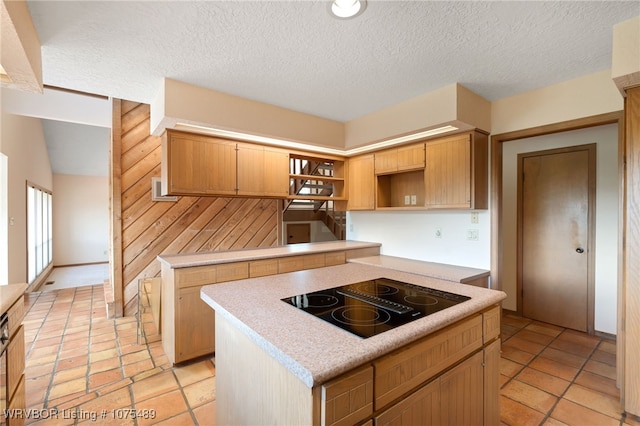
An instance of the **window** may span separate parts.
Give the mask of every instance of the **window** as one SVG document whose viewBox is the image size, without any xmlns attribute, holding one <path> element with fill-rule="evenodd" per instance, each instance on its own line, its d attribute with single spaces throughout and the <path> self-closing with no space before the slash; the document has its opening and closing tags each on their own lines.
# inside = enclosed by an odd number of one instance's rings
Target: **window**
<svg viewBox="0 0 640 426">
<path fill-rule="evenodd" d="M 27 246 L 28 254 L 27 258 L 28 268 L 28 280 L 29 284 L 33 283 L 38 276 L 49 266 L 52 261 L 52 194 L 31 184 L 27 184 Z"/>
</svg>

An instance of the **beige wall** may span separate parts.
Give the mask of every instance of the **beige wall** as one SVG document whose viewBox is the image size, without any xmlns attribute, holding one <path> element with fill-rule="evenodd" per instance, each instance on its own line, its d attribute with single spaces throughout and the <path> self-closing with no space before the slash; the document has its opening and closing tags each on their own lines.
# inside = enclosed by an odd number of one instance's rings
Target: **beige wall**
<svg viewBox="0 0 640 426">
<path fill-rule="evenodd" d="M 492 102 L 492 134 L 498 134 L 520 130 L 622 110 L 623 106 L 623 98 L 611 78 L 611 70 L 606 70 L 561 83 Z"/>
<path fill-rule="evenodd" d="M 1 118 L 2 124 L 0 149 L 8 158 L 8 215 L 10 223 L 8 233 L 9 251 L 8 255 L 9 259 L 8 282 L 13 283 L 26 282 L 27 278 L 26 239 L 26 182 L 28 181 L 48 190 L 53 190 L 53 179 L 41 123 L 39 119 L 7 114 L 3 112 Z"/>
<path fill-rule="evenodd" d="M 109 183 L 107 177 L 86 176 L 53 174 L 53 226 L 54 236 L 53 245 L 54 255 L 53 260 L 55 266 L 84 264 L 102 262 L 108 262 L 109 236 Z"/>
</svg>

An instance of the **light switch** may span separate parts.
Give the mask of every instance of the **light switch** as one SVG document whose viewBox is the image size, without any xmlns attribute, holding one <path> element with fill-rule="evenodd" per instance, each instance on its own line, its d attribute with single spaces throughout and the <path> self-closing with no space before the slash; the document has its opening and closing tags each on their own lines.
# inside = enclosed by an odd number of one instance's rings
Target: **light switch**
<svg viewBox="0 0 640 426">
<path fill-rule="evenodd" d="M 404 198 L 404 203 L 405 205 L 409 205 L 410 203 L 410 197 L 409 195 L 405 195 Z"/>
<path fill-rule="evenodd" d="M 417 196 L 415 195 L 411 195 L 411 205 L 416 205 L 417 203 Z"/>
</svg>

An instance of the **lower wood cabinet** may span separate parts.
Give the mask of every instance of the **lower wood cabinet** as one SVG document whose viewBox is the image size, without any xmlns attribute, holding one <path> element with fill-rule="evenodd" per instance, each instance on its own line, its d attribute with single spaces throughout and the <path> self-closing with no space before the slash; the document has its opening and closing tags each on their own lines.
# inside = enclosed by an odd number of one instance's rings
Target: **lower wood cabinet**
<svg viewBox="0 0 640 426">
<path fill-rule="evenodd" d="M 24 313 L 24 300 L 22 295 L 9 309 L 8 314 L 9 330 L 10 342 L 6 350 L 6 371 L 0 373 L 6 377 L 6 390 L 2 390 L 7 393 L 0 396 L 6 399 L 8 409 L 17 411 L 26 409 L 25 384 L 25 378 L 24 374 L 25 364 L 25 354 L 24 327 L 22 324 Z M 19 426 L 24 424 L 24 416 L 7 417 L 7 426 Z M 0 413 L 0 415 L 4 420 L 4 413 Z"/>
<path fill-rule="evenodd" d="M 200 292 L 203 286 L 230 281 L 343 264 L 350 258 L 379 255 L 379 247 L 374 248 L 345 250 L 256 260 L 251 261 L 189 267 L 174 269 L 163 263 L 161 267 L 162 283 L 161 306 L 161 330 L 163 349 L 172 364 L 180 363 L 215 352 L 215 311 L 201 299 Z"/>
<path fill-rule="evenodd" d="M 445 424 L 467 426 L 499 424 L 500 306 L 497 305 L 471 316 L 382 357 L 310 389 L 297 377 L 223 317 L 216 326 L 224 344 L 216 358 L 218 371 L 217 380 L 217 422 L 223 424 L 310 424 L 323 426 L 372 425 L 414 426 Z M 256 391 L 247 392 L 249 387 Z"/>
</svg>

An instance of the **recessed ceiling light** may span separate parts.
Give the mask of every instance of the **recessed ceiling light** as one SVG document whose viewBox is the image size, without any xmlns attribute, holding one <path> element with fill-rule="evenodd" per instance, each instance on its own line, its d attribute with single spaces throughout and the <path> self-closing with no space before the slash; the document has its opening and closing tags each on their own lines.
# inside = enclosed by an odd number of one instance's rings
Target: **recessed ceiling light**
<svg viewBox="0 0 640 426">
<path fill-rule="evenodd" d="M 329 5 L 329 10 L 331 15 L 339 19 L 348 19 L 353 18 L 363 13 L 366 8 L 366 0 L 333 0 Z"/>
</svg>

